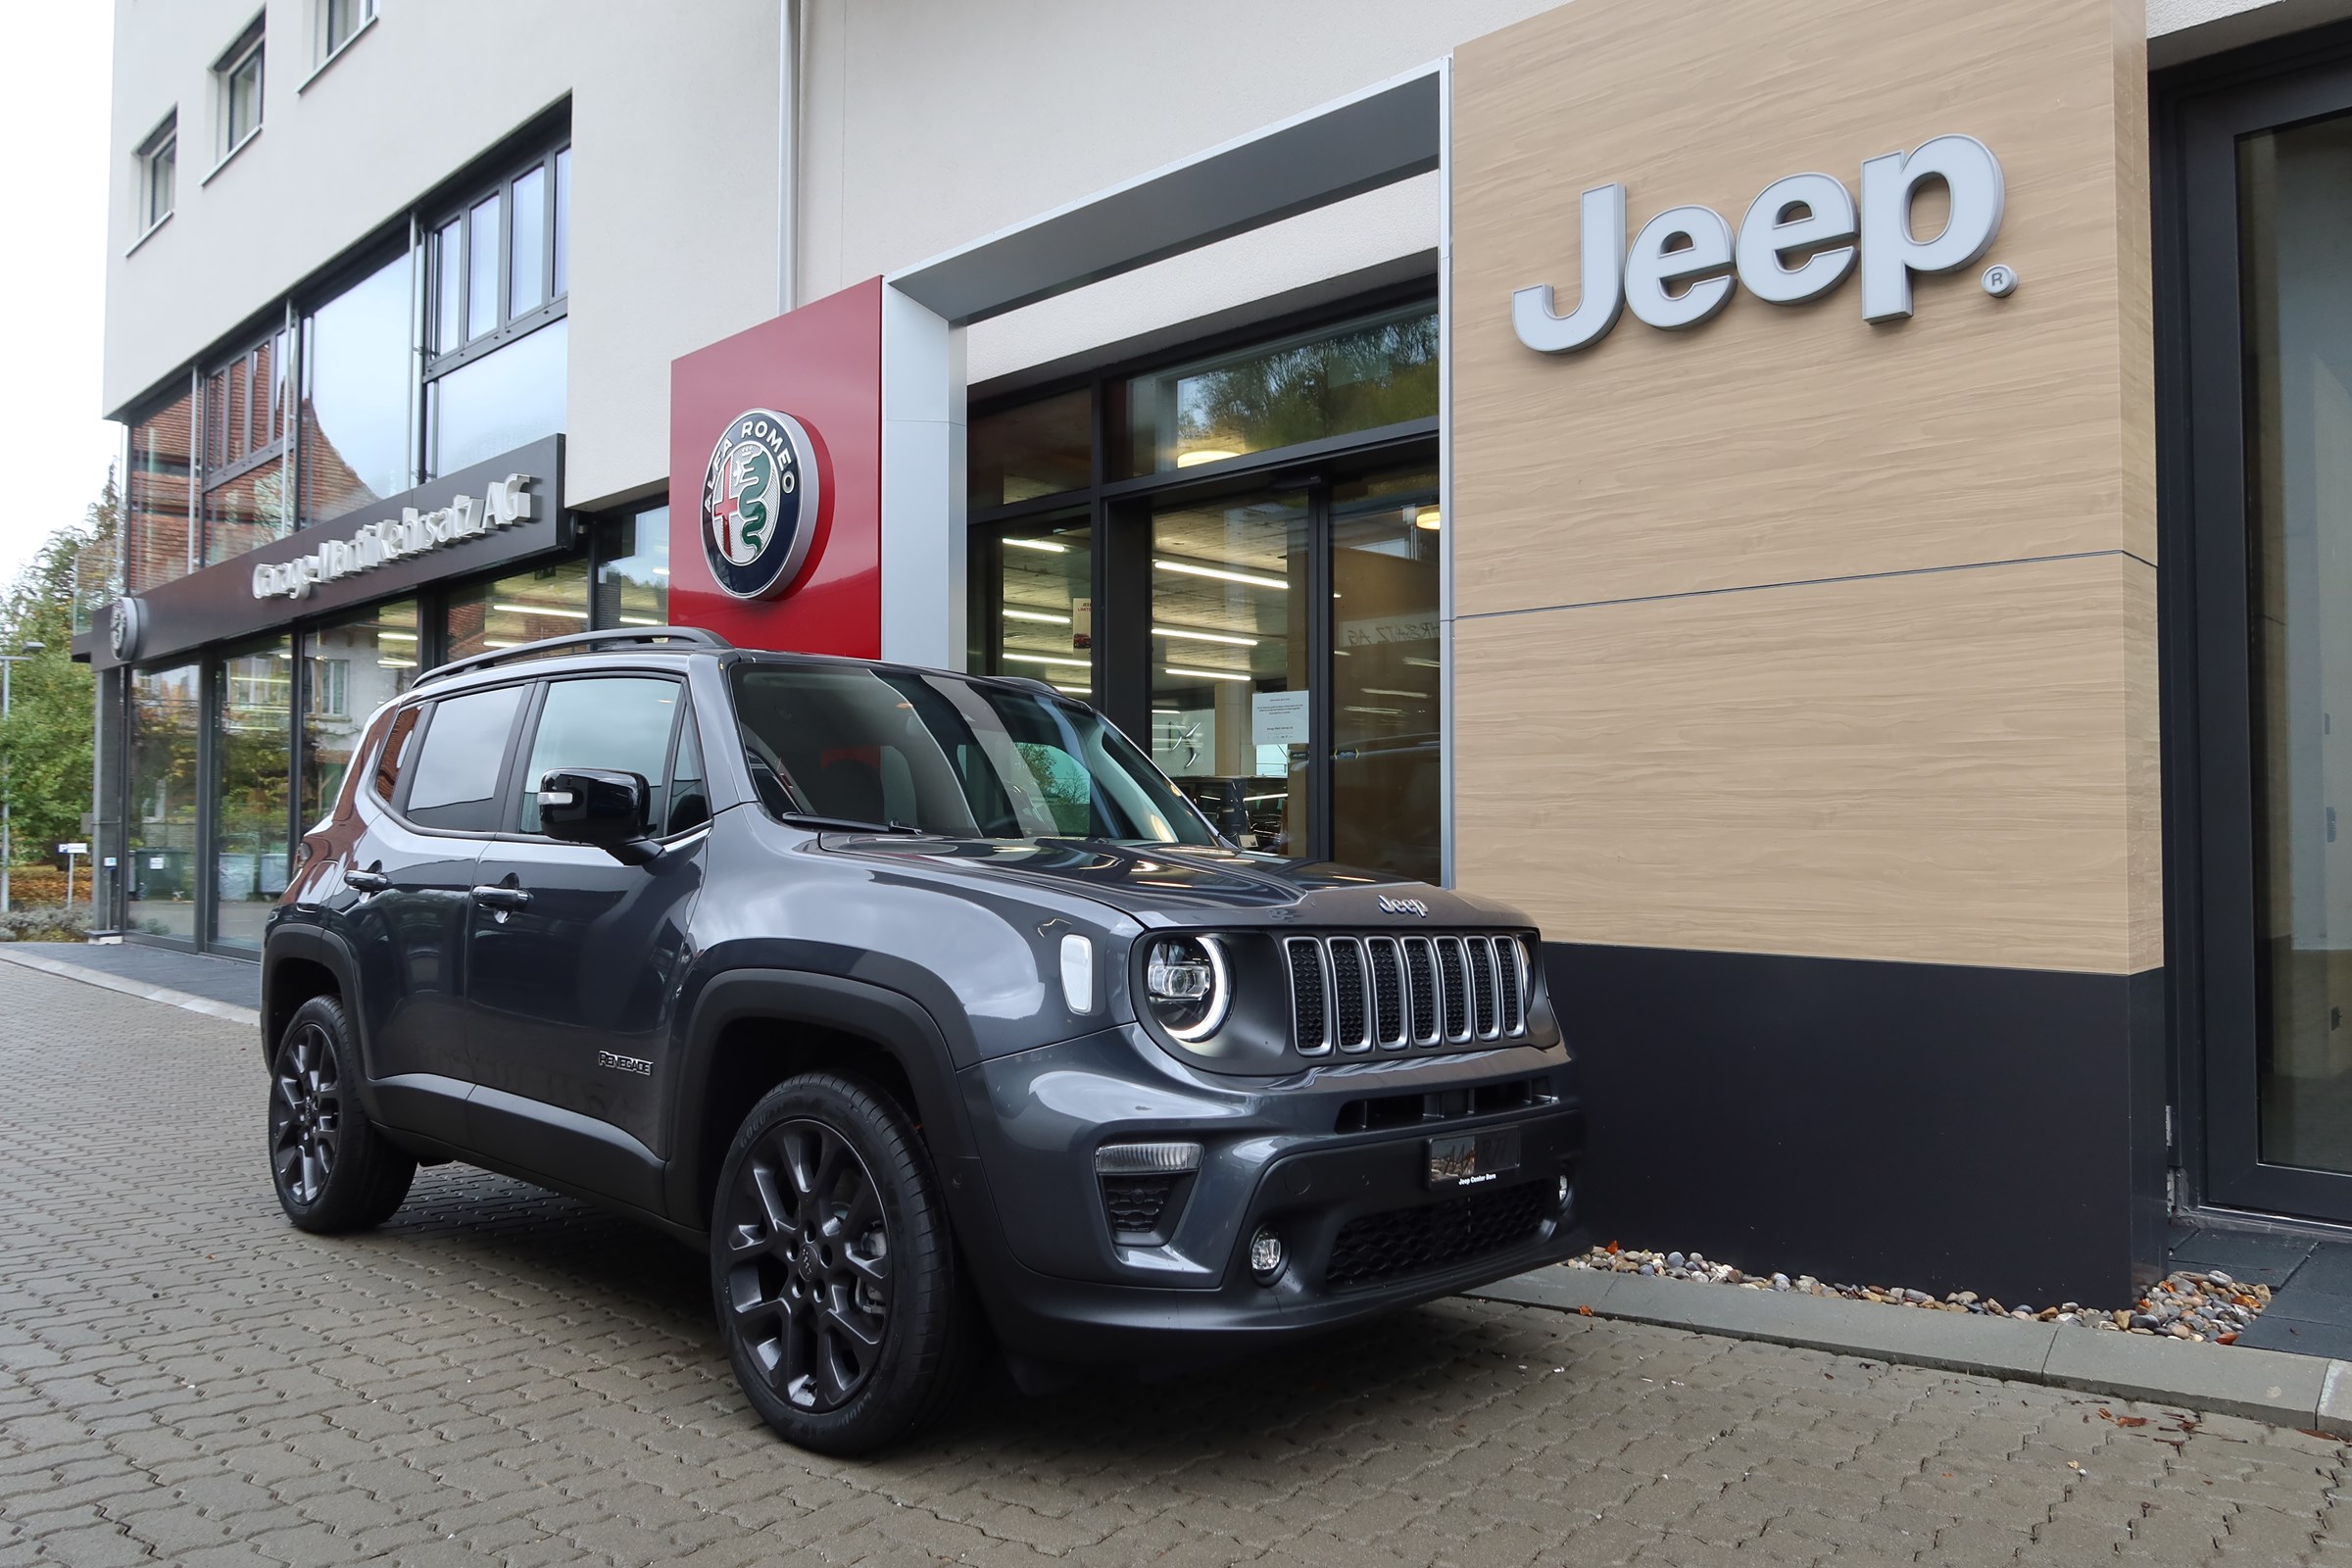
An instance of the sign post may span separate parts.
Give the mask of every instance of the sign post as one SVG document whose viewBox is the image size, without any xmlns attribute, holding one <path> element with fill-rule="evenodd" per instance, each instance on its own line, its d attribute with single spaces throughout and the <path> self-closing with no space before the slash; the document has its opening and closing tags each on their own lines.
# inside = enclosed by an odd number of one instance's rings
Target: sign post
<svg viewBox="0 0 2352 1568">
<path fill-rule="evenodd" d="M 90 846 L 87 842 L 75 841 L 61 843 L 57 846 L 57 853 L 67 856 L 68 861 L 64 905 L 69 910 L 74 901 L 74 890 L 76 858 L 89 853 Z"/>
</svg>

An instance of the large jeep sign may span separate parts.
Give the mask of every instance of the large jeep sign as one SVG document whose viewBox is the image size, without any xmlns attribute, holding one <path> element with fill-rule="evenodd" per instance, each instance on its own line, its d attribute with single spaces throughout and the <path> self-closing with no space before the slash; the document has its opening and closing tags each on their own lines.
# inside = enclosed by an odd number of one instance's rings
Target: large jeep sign
<svg viewBox="0 0 2352 1568">
<path fill-rule="evenodd" d="M 1734 279 L 1766 302 L 1794 305 L 1834 290 L 1859 263 L 1864 318 L 1875 323 L 1912 315 L 1911 276 L 1964 268 L 1982 257 L 1999 230 L 2006 195 L 2002 169 L 1989 148 L 1970 135 L 1944 135 L 1915 149 L 1868 159 L 1861 165 L 1860 207 L 1841 181 L 1825 173 L 1799 173 L 1775 181 L 1753 200 L 1735 235 L 1723 216 L 1704 206 L 1674 207 L 1652 218 L 1627 247 L 1627 190 L 1614 182 L 1582 193 L 1581 300 L 1571 315 L 1558 315 L 1549 283 L 1517 289 L 1512 298 L 1513 325 L 1521 342 L 1543 353 L 1563 353 L 1591 346 L 1607 334 L 1625 309 L 1661 330 L 1688 328 L 1708 319 L 1730 302 Z M 1911 223 L 1913 200 L 1923 185 L 1938 178 L 1949 188 L 1951 212 L 1942 229 L 1930 239 L 1917 238 Z M 2015 273 L 1997 265 L 1986 273 L 1986 291 L 2005 296 L 2015 285 Z"/>
</svg>

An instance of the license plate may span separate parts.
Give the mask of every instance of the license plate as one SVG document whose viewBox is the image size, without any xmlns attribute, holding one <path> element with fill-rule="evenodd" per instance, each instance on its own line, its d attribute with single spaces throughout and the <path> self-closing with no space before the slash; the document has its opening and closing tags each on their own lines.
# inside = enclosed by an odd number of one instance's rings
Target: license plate
<svg viewBox="0 0 2352 1568">
<path fill-rule="evenodd" d="M 1431 1138 L 1427 1144 L 1427 1183 L 1432 1189 L 1481 1185 L 1495 1180 L 1518 1167 L 1520 1160 L 1520 1132 L 1515 1126 L 1479 1132 Z"/>
</svg>

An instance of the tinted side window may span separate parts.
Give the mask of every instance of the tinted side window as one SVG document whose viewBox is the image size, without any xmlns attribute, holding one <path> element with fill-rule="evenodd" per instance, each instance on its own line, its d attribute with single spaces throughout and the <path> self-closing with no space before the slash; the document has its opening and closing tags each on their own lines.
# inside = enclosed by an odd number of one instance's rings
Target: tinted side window
<svg viewBox="0 0 2352 1568">
<path fill-rule="evenodd" d="M 522 794 L 519 830 L 536 833 L 540 828 L 536 790 L 546 771 L 566 768 L 601 768 L 633 772 L 645 778 L 651 790 L 650 804 L 655 822 L 663 820 L 663 787 L 672 735 L 683 688 L 673 680 L 642 677 L 606 677 L 555 681 L 549 685 L 525 766 L 516 783 Z"/>
<path fill-rule="evenodd" d="M 392 801 L 401 770 L 407 760 L 422 709 L 420 705 L 413 705 L 399 710 L 394 716 L 378 755 L 372 777 L 372 787 L 376 796 L 388 804 Z"/>
<path fill-rule="evenodd" d="M 420 825 L 454 830 L 488 831 L 498 826 L 497 791 L 503 762 L 525 687 L 512 685 L 436 702 L 413 769 L 405 809 L 408 816 Z"/>
</svg>

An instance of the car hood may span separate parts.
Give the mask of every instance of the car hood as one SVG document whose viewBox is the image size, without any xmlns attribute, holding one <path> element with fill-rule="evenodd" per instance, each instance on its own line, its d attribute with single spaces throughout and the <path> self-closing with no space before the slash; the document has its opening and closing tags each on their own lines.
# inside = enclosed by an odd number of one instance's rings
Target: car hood
<svg viewBox="0 0 2352 1568">
<path fill-rule="evenodd" d="M 1040 883 L 1092 898 L 1151 924 L 1253 923 L 1296 924 L 1523 924 L 1518 914 L 1492 903 L 1387 873 L 1330 862 L 1296 860 L 1218 847 L 1156 845 L 1086 840 L 1013 841 L 825 833 L 824 853 L 921 864 L 951 874 Z"/>
</svg>

